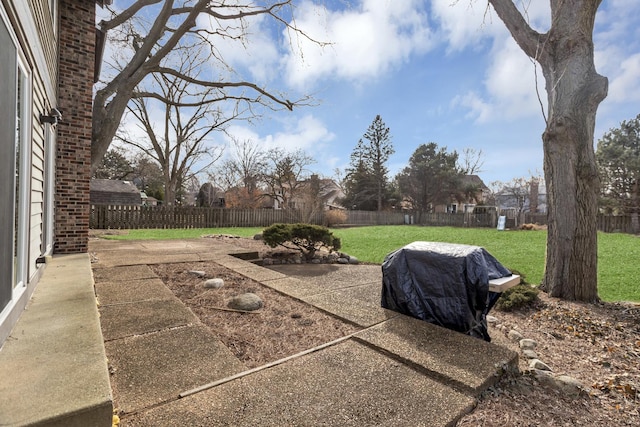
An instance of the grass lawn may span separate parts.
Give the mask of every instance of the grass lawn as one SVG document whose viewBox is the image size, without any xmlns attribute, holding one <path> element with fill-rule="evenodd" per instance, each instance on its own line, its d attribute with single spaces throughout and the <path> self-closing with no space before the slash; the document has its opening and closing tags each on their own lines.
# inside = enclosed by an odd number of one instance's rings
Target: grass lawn
<svg viewBox="0 0 640 427">
<path fill-rule="evenodd" d="M 543 276 L 545 259 L 546 231 L 498 231 L 494 229 L 476 228 L 402 226 L 374 226 L 333 229 L 334 235 L 340 237 L 343 251 L 365 262 L 381 263 L 388 253 L 414 241 L 429 241 L 458 243 L 482 246 L 508 268 L 517 271 L 525 277 L 529 283 L 539 284 Z M 637 281 L 640 276 L 640 240 L 635 235 L 599 233 L 598 274 L 600 297 L 607 301 L 640 301 L 640 286 Z M 107 236 L 113 239 L 174 239 L 195 238 L 208 234 L 229 234 L 244 237 L 250 237 L 262 231 L 262 228 L 219 228 L 215 229 L 170 229 L 132 230 L 126 235 Z"/>
</svg>

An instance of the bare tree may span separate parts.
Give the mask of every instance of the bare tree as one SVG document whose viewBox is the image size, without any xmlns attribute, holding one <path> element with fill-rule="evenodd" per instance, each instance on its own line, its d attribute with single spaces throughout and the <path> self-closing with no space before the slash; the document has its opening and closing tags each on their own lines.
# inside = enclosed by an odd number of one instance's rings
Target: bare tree
<svg viewBox="0 0 640 427">
<path fill-rule="evenodd" d="M 516 226 L 519 226 L 518 222 L 521 215 L 525 210 L 525 206 L 530 203 L 530 182 L 532 182 L 526 178 L 523 177 L 519 178 L 514 178 L 510 181 L 505 183 L 497 181 L 491 185 L 499 186 L 499 189 L 495 195 L 499 203 L 501 210 L 508 209 L 513 209 L 515 212 Z"/>
<path fill-rule="evenodd" d="M 143 135 L 134 136 L 122 128 L 117 136 L 120 140 L 137 148 L 159 163 L 164 176 L 165 198 L 166 205 L 173 205 L 176 201 L 176 196 L 184 183 L 197 174 L 207 170 L 222 155 L 222 147 L 212 145 L 210 134 L 238 116 L 237 109 L 226 116 L 215 103 L 210 101 L 213 88 L 202 89 L 183 79 L 172 75 L 153 75 L 155 90 L 140 90 L 133 92 L 131 102 L 128 107 L 128 111 L 136 120 Z M 193 55 L 183 52 L 181 63 L 177 68 L 179 72 L 191 72 L 200 65 L 197 55 Z M 157 121 L 152 113 L 153 106 L 159 106 L 163 113 L 163 118 Z"/>
<path fill-rule="evenodd" d="M 291 204 L 292 200 L 298 193 L 308 175 L 308 171 L 307 167 L 315 162 L 313 159 L 301 150 L 297 150 L 293 152 L 286 152 L 280 148 L 270 149 L 266 154 L 268 162 L 268 168 L 262 179 L 266 186 L 266 190 L 265 195 L 278 202 L 278 206 L 282 209 L 288 209 L 292 207 Z"/>
<path fill-rule="evenodd" d="M 256 208 L 260 206 L 264 194 L 260 191 L 261 183 L 261 178 L 265 173 L 267 166 L 265 154 L 256 143 L 250 140 L 242 140 L 232 139 L 231 150 L 228 157 L 209 177 L 227 191 L 227 206 L 239 208 Z"/>
<path fill-rule="evenodd" d="M 459 159 L 459 164 L 458 166 L 462 173 L 469 175 L 473 175 L 482 172 L 482 168 L 484 164 L 484 157 L 482 149 L 478 150 L 469 147 L 463 149 L 462 155 Z"/>
<path fill-rule="evenodd" d="M 245 102 L 247 106 L 261 104 L 273 109 L 284 108 L 291 110 L 294 106 L 304 104 L 305 99 L 292 102 L 277 94 L 270 92 L 254 83 L 242 80 L 231 80 L 216 76 L 202 78 L 167 65 L 163 60 L 175 49 L 189 50 L 197 46 L 203 46 L 208 49 L 210 62 L 223 70 L 231 71 L 216 46 L 216 41 L 227 39 L 244 39 L 247 27 L 247 19 L 266 15 L 289 31 L 306 36 L 292 24 L 292 0 L 275 0 L 256 3 L 240 3 L 210 0 L 138 0 L 119 13 L 113 12 L 111 19 L 102 21 L 97 25 L 103 34 L 112 33 L 110 39 L 115 42 L 119 65 L 114 76 L 102 85 L 95 93 L 92 116 L 93 122 L 91 157 L 92 171 L 96 169 L 115 135 L 123 115 L 138 85 L 150 75 L 164 79 L 168 77 L 215 90 L 208 93 L 212 98 L 221 101 L 228 100 Z"/>
<path fill-rule="evenodd" d="M 547 32 L 541 33 L 532 29 L 512 0 L 488 0 L 517 43 L 526 54 L 540 65 L 546 82 L 548 109 L 545 119 L 546 127 L 542 137 L 544 150 L 544 168 L 547 192 L 548 214 L 548 230 L 545 273 L 542 286 L 552 296 L 570 300 L 597 301 L 597 203 L 599 184 L 593 144 L 596 112 L 599 105 L 607 95 L 609 81 L 595 71 L 593 33 L 596 12 L 602 0 L 578 0 L 550 1 L 551 23 Z"/>
<path fill-rule="evenodd" d="M 240 140 L 232 138 L 231 148 L 228 152 L 228 156 L 214 172 L 209 175 L 211 179 L 224 189 L 230 193 L 228 204 L 233 207 L 248 208 L 257 208 L 263 195 L 259 190 L 261 183 L 261 179 L 265 174 L 267 167 L 266 153 L 252 140 Z"/>
</svg>

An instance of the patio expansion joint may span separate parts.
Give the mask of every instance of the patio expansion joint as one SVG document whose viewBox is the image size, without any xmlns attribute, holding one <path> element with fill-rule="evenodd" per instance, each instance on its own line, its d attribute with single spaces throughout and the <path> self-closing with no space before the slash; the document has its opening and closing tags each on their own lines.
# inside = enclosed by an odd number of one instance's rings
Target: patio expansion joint
<svg viewBox="0 0 640 427">
<path fill-rule="evenodd" d="M 429 369 L 424 366 L 390 351 L 380 347 L 357 336 L 353 336 L 353 340 L 384 355 L 405 365 L 415 371 L 432 379 L 445 386 L 450 387 L 459 392 L 468 396 L 477 397 L 477 393 L 473 388 L 468 386 L 463 383 L 436 371 Z"/>
<path fill-rule="evenodd" d="M 387 321 L 386 320 L 343 336 L 331 341 L 286 357 L 265 364 L 215 381 L 183 392 L 179 394 L 179 398 L 184 398 L 194 394 L 202 392 L 229 382 L 238 379 L 278 366 L 290 361 L 322 350 L 334 346 L 351 339 L 358 341 L 355 336 L 362 332 L 375 327 Z"/>
<path fill-rule="evenodd" d="M 103 343 L 110 343 L 128 339 L 148 336 L 160 333 L 165 331 L 169 331 L 189 328 L 195 326 L 200 325 L 199 321 L 198 323 L 191 323 L 170 327 L 148 331 L 142 333 L 136 334 L 132 334 L 110 339 L 105 339 Z M 120 305 L 119 303 L 115 305 Z"/>
</svg>

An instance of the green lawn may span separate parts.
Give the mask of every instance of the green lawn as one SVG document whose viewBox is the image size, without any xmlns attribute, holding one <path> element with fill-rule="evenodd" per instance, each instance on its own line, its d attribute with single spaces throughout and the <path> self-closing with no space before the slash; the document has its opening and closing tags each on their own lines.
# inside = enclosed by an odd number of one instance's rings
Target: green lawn
<svg viewBox="0 0 640 427">
<path fill-rule="evenodd" d="M 519 272 L 531 283 L 540 283 L 544 272 L 546 231 L 497 231 L 497 229 L 405 226 L 375 226 L 333 229 L 333 234 L 341 238 L 343 251 L 365 262 L 381 263 L 388 253 L 414 241 L 431 241 L 470 244 L 484 247 L 506 267 Z M 633 235 L 599 233 L 599 270 L 598 275 L 600 297 L 607 301 L 640 301 L 640 286 L 637 281 L 640 276 L 640 240 Z M 229 234 L 244 237 L 250 237 L 260 232 L 263 228 L 220 228 L 216 229 L 192 229 L 132 230 L 126 235 L 108 236 L 114 239 L 171 239 L 194 238 L 207 234 Z"/>
</svg>

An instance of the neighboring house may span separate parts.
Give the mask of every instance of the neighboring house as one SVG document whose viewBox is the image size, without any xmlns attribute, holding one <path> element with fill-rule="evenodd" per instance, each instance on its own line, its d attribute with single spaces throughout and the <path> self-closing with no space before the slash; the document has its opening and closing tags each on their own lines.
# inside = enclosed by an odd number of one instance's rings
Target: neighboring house
<svg viewBox="0 0 640 427">
<path fill-rule="evenodd" d="M 323 210 L 342 209 L 346 209 L 338 202 L 346 197 L 342 189 L 334 180 L 325 178 L 320 178 L 316 175 L 312 175 L 311 178 L 300 182 L 288 203 L 290 208 L 302 210 L 308 209 L 320 200 Z M 274 209 L 280 209 L 278 201 L 274 199 Z"/>
<path fill-rule="evenodd" d="M 144 206 L 158 206 L 160 202 L 156 198 L 151 196 L 147 196 L 145 192 L 141 192 L 142 204 Z"/>
<path fill-rule="evenodd" d="M 484 201 L 488 199 L 490 193 L 489 189 L 478 175 L 467 175 L 463 177 L 461 184 L 461 190 L 459 194 L 452 196 L 450 202 L 447 204 L 436 205 L 434 208 L 434 212 L 445 213 L 468 213 L 472 212 L 475 206 L 484 203 Z"/>
<path fill-rule="evenodd" d="M 506 187 L 502 189 L 495 194 L 496 205 L 501 209 L 499 210 L 509 217 L 513 217 L 521 212 L 526 213 L 547 213 L 547 196 L 546 187 L 544 179 L 531 180 L 521 187 Z"/>
<path fill-rule="evenodd" d="M 93 85 L 95 80 L 96 46 L 95 7 L 110 4 L 112 0 L 0 0 L 0 164 L 0 227 L 0 347 L 7 343 L 7 338 L 18 321 L 44 273 L 47 257 L 53 254 L 87 254 L 90 205 L 89 200 Z M 39 342 L 30 342 L 33 357 L 16 366 L 24 370 L 31 362 L 46 366 L 48 357 L 59 357 L 49 348 L 38 348 Z M 26 377 L 32 382 L 26 385 L 29 391 L 16 399 L 33 402 L 31 394 L 39 393 L 45 379 L 20 370 L 14 378 Z M 54 313 L 50 322 L 62 328 L 69 313 Z"/>
<path fill-rule="evenodd" d="M 92 205 L 135 205 L 139 206 L 143 204 L 142 195 L 139 189 L 130 181 L 102 179 L 91 179 L 90 186 L 90 201 Z M 148 198 L 145 193 L 146 200 Z"/>
</svg>

